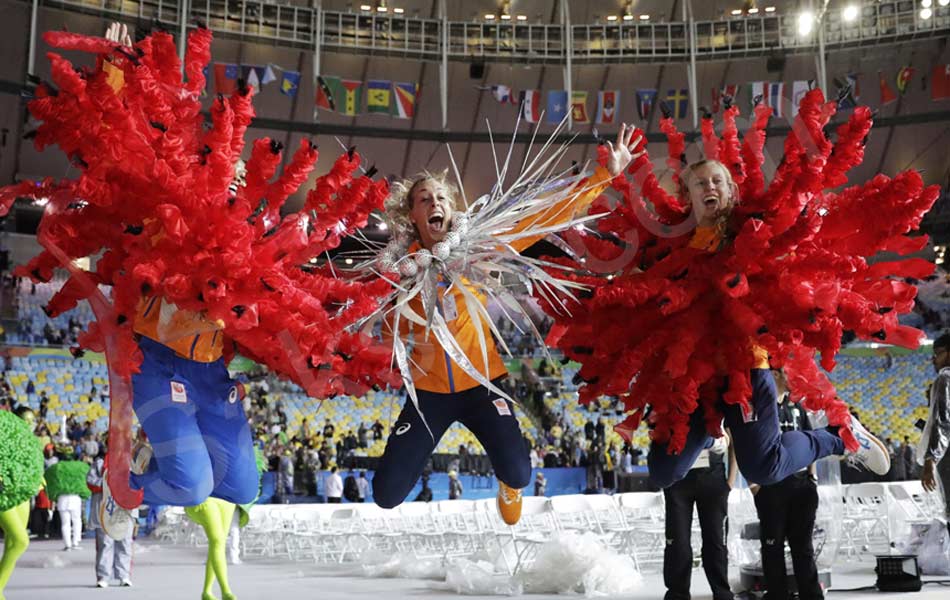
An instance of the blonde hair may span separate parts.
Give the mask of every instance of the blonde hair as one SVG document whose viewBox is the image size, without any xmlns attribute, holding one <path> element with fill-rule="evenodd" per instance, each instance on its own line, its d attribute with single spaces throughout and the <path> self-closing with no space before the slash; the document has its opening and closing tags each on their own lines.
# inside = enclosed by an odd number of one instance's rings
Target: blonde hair
<svg viewBox="0 0 950 600">
<path fill-rule="evenodd" d="M 703 159 L 694 162 L 683 168 L 679 176 L 679 194 L 681 199 L 688 199 L 688 179 L 698 167 L 709 165 L 717 165 L 722 171 L 726 177 L 729 185 L 736 190 L 736 194 L 733 199 L 733 203 L 738 202 L 737 191 L 737 187 L 734 181 L 731 171 L 722 162 L 712 159 Z"/>
<path fill-rule="evenodd" d="M 453 212 L 457 210 L 459 192 L 457 187 L 449 181 L 448 168 L 440 172 L 433 173 L 426 171 L 419 173 L 408 179 L 396 181 L 390 186 L 390 194 L 384 204 L 385 219 L 393 236 L 411 239 L 417 239 L 419 235 L 410 217 L 412 206 L 412 194 L 424 183 L 429 181 L 433 182 L 447 194 Z"/>
</svg>

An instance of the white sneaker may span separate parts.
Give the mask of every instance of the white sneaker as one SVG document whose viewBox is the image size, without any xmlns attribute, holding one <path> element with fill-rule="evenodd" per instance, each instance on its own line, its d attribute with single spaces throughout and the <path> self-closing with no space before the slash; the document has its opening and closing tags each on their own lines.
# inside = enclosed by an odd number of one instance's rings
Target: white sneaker
<svg viewBox="0 0 950 600">
<path fill-rule="evenodd" d="M 863 468 L 882 476 L 888 474 L 890 467 L 890 457 L 885 445 L 868 431 L 864 427 L 857 419 L 852 416 L 851 421 L 852 431 L 859 445 L 857 451 L 846 453 L 846 458 L 850 464 Z"/>
<path fill-rule="evenodd" d="M 146 472 L 149 464 L 153 456 L 153 450 L 149 444 L 145 442 L 139 441 L 133 447 L 131 453 L 130 471 L 137 475 L 141 475 Z"/>
<path fill-rule="evenodd" d="M 109 581 L 105 579 L 101 579 L 97 581 L 96 586 L 96 587 L 101 588 L 105 588 L 109 587 Z"/>
<path fill-rule="evenodd" d="M 120 585 L 122 587 L 133 587 L 133 585 L 130 579 L 129 578 L 125 578 L 121 580 Z"/>
<path fill-rule="evenodd" d="M 131 531 L 132 521 L 130 512 L 118 505 L 112 495 L 107 482 L 108 476 L 108 470 L 103 472 L 102 493 L 103 497 L 99 505 L 98 515 L 100 524 L 106 534 L 114 540 L 122 540 L 126 539 Z"/>
</svg>

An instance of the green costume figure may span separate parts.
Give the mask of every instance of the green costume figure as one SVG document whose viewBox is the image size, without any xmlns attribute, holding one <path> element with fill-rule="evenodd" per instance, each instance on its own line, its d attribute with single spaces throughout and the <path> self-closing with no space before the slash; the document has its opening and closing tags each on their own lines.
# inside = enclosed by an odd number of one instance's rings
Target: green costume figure
<svg viewBox="0 0 950 600">
<path fill-rule="evenodd" d="M 232 591 L 228 582 L 227 565 L 225 553 L 225 546 L 231 522 L 236 506 L 232 503 L 214 497 L 210 497 L 199 505 L 185 508 L 186 515 L 202 527 L 208 540 L 208 552 L 202 596 L 202 600 L 217 600 L 212 592 L 214 581 L 217 580 L 224 600 L 235 600 L 236 596 Z"/>
<path fill-rule="evenodd" d="M 184 508 L 186 515 L 193 521 L 202 527 L 208 540 L 208 550 L 202 600 L 217 600 L 212 592 L 214 581 L 217 580 L 223 600 L 236 600 L 236 596 L 231 589 L 228 581 L 227 564 L 225 548 L 232 520 L 235 510 L 240 510 L 240 526 L 244 527 L 248 522 L 250 508 L 256 501 L 240 506 L 214 497 L 210 497 L 198 505 Z M 261 450 L 255 447 L 255 456 L 259 477 L 266 465 Z M 261 492 L 259 483 L 258 497 Z"/>
<path fill-rule="evenodd" d="M 33 435 L 34 412 L 23 407 L 14 415 L 7 411 L 0 411 L 0 526 L 4 533 L 4 548 L 0 566 L 0 600 L 4 600 L 3 592 L 19 557 L 26 551 L 29 541 L 27 529 L 31 498 L 36 495 L 42 486 L 44 464 L 39 439 Z"/>
</svg>

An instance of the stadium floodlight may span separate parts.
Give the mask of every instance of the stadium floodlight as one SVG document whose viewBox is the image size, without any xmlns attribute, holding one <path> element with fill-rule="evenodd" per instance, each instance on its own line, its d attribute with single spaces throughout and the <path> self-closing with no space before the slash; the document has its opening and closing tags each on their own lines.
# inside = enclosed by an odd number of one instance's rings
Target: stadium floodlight
<svg viewBox="0 0 950 600">
<path fill-rule="evenodd" d="M 944 7 L 948 7 L 946 6 L 950 5 L 950 0 L 938 0 L 938 2 L 939 6 Z"/>
<path fill-rule="evenodd" d="M 931 8 L 932 6 L 932 0 L 921 0 L 921 4 L 922 8 Z"/>
<path fill-rule="evenodd" d="M 919 14 L 921 19 L 923 20 L 927 20 L 931 18 L 932 16 L 932 9 L 928 8 L 922 8 Z"/>
<path fill-rule="evenodd" d="M 803 11 L 798 18 L 798 34 L 803 37 L 810 35 L 814 26 L 815 18 L 814 14 L 809 11 Z"/>
<path fill-rule="evenodd" d="M 842 17 L 844 21 L 850 22 L 856 20 L 859 14 L 859 9 L 856 5 L 852 4 L 845 7 L 842 12 Z"/>
</svg>

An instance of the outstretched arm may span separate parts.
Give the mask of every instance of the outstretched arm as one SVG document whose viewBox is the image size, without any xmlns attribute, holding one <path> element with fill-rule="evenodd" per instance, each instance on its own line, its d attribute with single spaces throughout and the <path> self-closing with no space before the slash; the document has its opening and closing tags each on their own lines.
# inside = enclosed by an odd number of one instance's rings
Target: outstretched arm
<svg viewBox="0 0 950 600">
<path fill-rule="evenodd" d="M 603 191 L 614 177 L 622 173 L 631 162 L 640 156 L 643 152 L 634 153 L 633 149 L 638 145 L 642 137 L 633 125 L 622 124 L 615 143 L 607 141 L 610 150 L 606 168 L 598 167 L 593 176 L 582 183 L 579 191 L 556 203 L 540 214 L 527 218 L 515 225 L 509 233 L 517 233 L 532 227 L 542 228 L 554 226 L 569 220 L 579 213 L 586 210 L 590 205 Z M 539 235 L 514 240 L 511 245 L 516 251 L 521 252 L 544 237 Z"/>
</svg>

